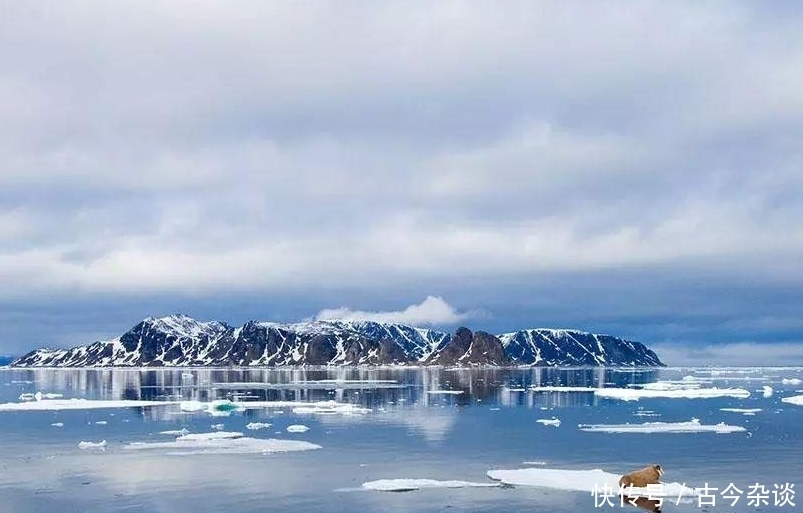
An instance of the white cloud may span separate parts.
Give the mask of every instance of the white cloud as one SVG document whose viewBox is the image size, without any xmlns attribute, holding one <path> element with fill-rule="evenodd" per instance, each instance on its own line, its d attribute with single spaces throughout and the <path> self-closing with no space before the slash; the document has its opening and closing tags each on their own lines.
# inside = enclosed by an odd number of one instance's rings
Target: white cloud
<svg viewBox="0 0 803 513">
<path fill-rule="evenodd" d="M 452 325 L 467 319 L 474 314 L 463 312 L 459 312 L 442 298 L 430 295 L 421 303 L 409 306 L 402 310 L 396 311 L 363 311 L 355 310 L 345 307 L 322 310 L 315 315 L 314 320 L 329 320 L 333 319 L 354 320 L 363 320 L 387 323 L 398 323 L 416 326 L 425 325 Z"/>
</svg>

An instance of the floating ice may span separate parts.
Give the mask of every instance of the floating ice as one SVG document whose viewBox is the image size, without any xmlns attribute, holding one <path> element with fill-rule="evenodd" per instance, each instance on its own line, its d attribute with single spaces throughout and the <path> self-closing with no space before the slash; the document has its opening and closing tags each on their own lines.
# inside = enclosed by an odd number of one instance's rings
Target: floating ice
<svg viewBox="0 0 803 513">
<path fill-rule="evenodd" d="M 541 466 L 546 465 L 546 462 L 544 461 L 523 461 L 522 464 L 527 465 L 536 465 Z"/>
<path fill-rule="evenodd" d="M 221 431 L 225 428 L 224 424 L 220 423 L 216 424 L 213 424 L 210 426 L 212 430 L 213 429 Z"/>
<path fill-rule="evenodd" d="M 803 380 L 796 378 L 785 378 L 781 381 L 783 385 L 798 385 L 803 384 Z"/>
<path fill-rule="evenodd" d="M 79 449 L 98 449 L 105 450 L 107 443 L 105 439 L 100 442 L 93 442 L 81 441 L 78 445 Z"/>
<path fill-rule="evenodd" d="M 701 383 L 697 381 L 687 380 L 683 380 L 679 381 L 658 381 L 641 385 L 642 389 L 647 390 L 659 390 L 663 391 L 672 390 L 683 390 L 698 389 L 701 387 Z"/>
<path fill-rule="evenodd" d="M 56 422 L 51 424 L 52 427 L 56 427 L 60 428 L 64 426 L 64 424 L 60 422 Z"/>
<path fill-rule="evenodd" d="M 182 436 L 187 435 L 191 432 L 185 428 L 180 429 L 182 430 L 172 430 L 162 431 L 158 434 L 164 435 L 175 436 Z"/>
<path fill-rule="evenodd" d="M 207 403 L 202 402 L 192 400 L 194 401 L 182 401 L 180 404 L 180 410 L 186 412 L 190 412 L 205 411 L 208 406 Z"/>
<path fill-rule="evenodd" d="M 464 391 L 460 390 L 428 390 L 427 393 L 429 394 L 436 395 L 459 395 L 464 393 Z"/>
<path fill-rule="evenodd" d="M 794 396 L 782 398 L 782 402 L 783 402 L 795 405 L 803 406 L 803 395 L 797 395 L 799 396 Z"/>
<path fill-rule="evenodd" d="M 204 441 L 241 438 L 245 435 L 240 432 L 236 432 L 214 431 L 216 432 L 203 433 L 187 434 L 179 436 L 175 441 Z"/>
<path fill-rule="evenodd" d="M 556 418 L 552 418 L 554 419 L 539 419 L 535 421 L 546 426 L 551 426 L 558 427 L 561 425 L 561 421 Z"/>
<path fill-rule="evenodd" d="M 752 415 L 763 410 L 760 408 L 720 408 L 720 411 L 727 412 L 737 413 L 741 413 L 747 415 Z"/>
<path fill-rule="evenodd" d="M 36 397 L 34 393 L 22 393 L 18 398 L 19 401 L 32 401 L 36 400 Z"/>
<path fill-rule="evenodd" d="M 252 422 L 248 424 L 247 423 L 246 428 L 250 430 L 255 430 L 264 429 L 269 427 L 273 424 L 270 423 L 256 422 Z"/>
<path fill-rule="evenodd" d="M 746 431 L 745 427 L 728 425 L 723 422 L 715 425 L 701 425 L 699 419 L 694 418 L 686 422 L 646 422 L 642 424 L 598 424 L 584 425 L 582 424 L 578 426 L 581 431 L 592 432 L 617 433 L 687 433 L 712 432 L 721 434 Z"/>
<path fill-rule="evenodd" d="M 647 398 L 680 398 L 685 399 L 708 398 L 726 397 L 741 398 L 746 398 L 750 396 L 750 391 L 739 388 L 722 388 L 712 387 L 710 388 L 680 389 L 668 389 L 664 390 L 644 389 L 612 388 L 603 388 L 595 390 L 595 396 L 612 399 L 631 401 Z"/>
<path fill-rule="evenodd" d="M 763 392 L 763 396 L 764 398 L 768 398 L 772 396 L 773 394 L 773 388 L 766 385 L 762 387 Z"/>
<path fill-rule="evenodd" d="M 549 392 L 582 393 L 594 392 L 599 389 L 592 387 L 576 386 L 533 386 L 529 389 L 536 392 Z"/>
<path fill-rule="evenodd" d="M 309 427 L 308 427 L 304 425 L 291 425 L 286 428 L 287 432 L 294 433 L 301 433 L 305 432 L 309 430 Z"/>
<path fill-rule="evenodd" d="M 106 425 L 109 423 L 106 421 L 96 421 L 95 424 L 98 425 Z"/>
<path fill-rule="evenodd" d="M 347 403 L 338 403 L 334 401 L 311 403 L 305 406 L 296 406 L 292 411 L 296 414 L 310 414 L 333 415 L 337 414 L 346 415 L 358 415 L 371 412 L 370 409 L 360 407 L 356 405 Z"/>
<path fill-rule="evenodd" d="M 443 481 L 430 479 L 382 479 L 363 483 L 361 488 L 369 490 L 391 492 L 400 492 L 418 490 L 424 488 L 455 488 L 478 487 L 498 487 L 500 483 L 483 483 L 453 480 L 447 480 Z"/>
<path fill-rule="evenodd" d="M 274 439 L 258 439 L 245 437 L 235 438 L 191 439 L 181 437 L 172 442 L 157 442 L 153 443 L 141 442 L 133 442 L 123 448 L 127 450 L 166 450 L 168 455 L 221 454 L 250 454 L 301 451 L 320 449 L 320 445 L 303 441 Z"/>
<path fill-rule="evenodd" d="M 506 484 L 517 486 L 528 486 L 548 488 L 561 490 L 593 493 L 594 489 L 602 489 L 607 486 L 609 490 L 618 491 L 620 475 L 607 472 L 600 469 L 580 470 L 525 468 L 526 469 L 503 470 L 491 470 L 487 472 L 488 477 Z M 629 497 L 646 496 L 657 497 L 661 496 L 678 498 L 683 496 L 687 497 L 697 495 L 697 491 L 676 482 L 662 484 L 660 489 L 632 488 L 626 488 Z"/>
<path fill-rule="evenodd" d="M 98 400 L 76 399 L 55 399 L 51 400 L 42 400 L 33 402 L 11 403 L 0 404 L 0 411 L 46 411 L 69 410 L 79 410 L 121 408 L 163 406 L 176 404 L 175 402 L 134 400 Z"/>
</svg>

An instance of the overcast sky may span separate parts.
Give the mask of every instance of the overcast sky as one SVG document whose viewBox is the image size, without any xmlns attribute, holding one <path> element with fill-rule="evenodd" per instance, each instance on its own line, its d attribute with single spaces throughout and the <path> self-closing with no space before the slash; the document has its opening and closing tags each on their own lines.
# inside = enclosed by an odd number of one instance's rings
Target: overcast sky
<svg viewBox="0 0 803 513">
<path fill-rule="evenodd" d="M 459 1 L 99 1 L 38 3 L 0 0 L 0 351 L 15 354 L 39 346 L 74 345 L 117 335 L 145 316 L 179 312 L 236 323 L 252 318 L 287 321 L 338 316 L 399 320 L 453 329 L 460 324 L 498 332 L 530 326 L 572 327 L 630 337 L 664 349 L 678 362 L 716 357 L 803 363 L 803 37 L 803 12 L 794 2 L 642 1 L 463 2 Z"/>
</svg>

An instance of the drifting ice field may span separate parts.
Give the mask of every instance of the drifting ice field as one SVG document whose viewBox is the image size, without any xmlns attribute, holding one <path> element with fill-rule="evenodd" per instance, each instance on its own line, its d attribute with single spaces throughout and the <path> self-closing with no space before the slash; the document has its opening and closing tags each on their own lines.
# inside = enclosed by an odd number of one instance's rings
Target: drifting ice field
<svg viewBox="0 0 803 513">
<path fill-rule="evenodd" d="M 746 493 L 734 507 L 720 497 L 714 511 L 755 511 L 745 495 L 755 482 L 771 489 L 789 482 L 803 490 L 803 423 L 802 368 L 709 369 L 492 369 L 337 369 L 237 370 L 0 370 L 0 497 L 6 512 L 45 513 L 56 511 L 149 512 L 262 512 L 271 510 L 336 512 L 535 511 L 593 511 L 595 487 L 615 486 L 620 474 L 657 462 L 664 466 L 665 511 L 699 511 L 695 496 L 705 484 L 722 490 L 732 483 Z M 792 507 L 775 507 L 771 493 L 765 510 L 800 511 Z"/>
</svg>

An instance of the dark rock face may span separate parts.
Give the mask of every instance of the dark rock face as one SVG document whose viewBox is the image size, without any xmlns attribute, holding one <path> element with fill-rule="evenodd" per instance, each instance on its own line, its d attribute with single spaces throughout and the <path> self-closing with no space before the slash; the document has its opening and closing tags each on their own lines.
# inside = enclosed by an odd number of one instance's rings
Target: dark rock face
<svg viewBox="0 0 803 513">
<path fill-rule="evenodd" d="M 431 363 L 441 365 L 461 365 L 461 364 L 502 366 L 510 363 L 505 353 L 501 341 L 496 337 L 488 333 L 481 331 L 473 333 L 467 328 L 461 327 L 456 332 L 449 343 L 438 353 L 434 354 Z"/>
<path fill-rule="evenodd" d="M 11 364 L 16 367 L 147 366 L 247 366 L 428 364 L 439 365 L 465 365 L 658 366 L 663 365 L 656 355 L 642 344 L 613 337 L 570 330 L 524 330 L 497 336 L 481 331 L 472 332 L 466 328 L 460 328 L 453 334 L 401 325 L 363 321 L 319 321 L 307 323 L 289 324 L 250 321 L 238 329 L 217 321 L 199 322 L 182 314 L 156 319 L 145 319 L 118 338 L 69 349 L 42 349 L 31 352 Z"/>
</svg>

